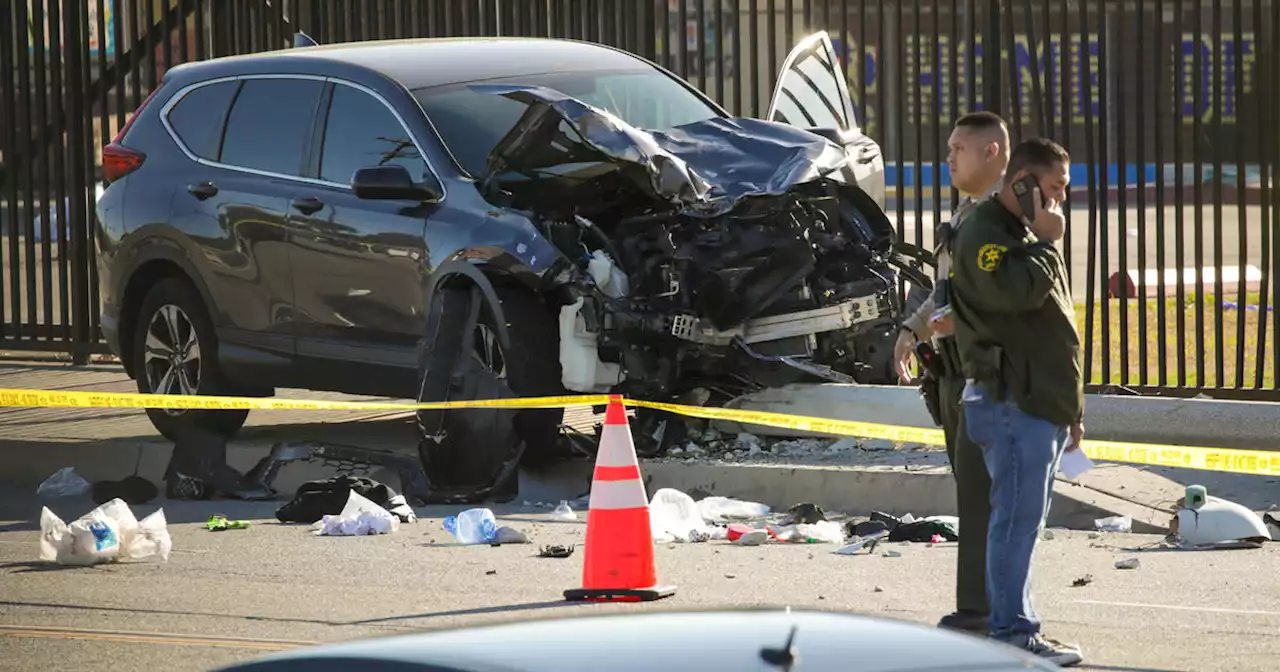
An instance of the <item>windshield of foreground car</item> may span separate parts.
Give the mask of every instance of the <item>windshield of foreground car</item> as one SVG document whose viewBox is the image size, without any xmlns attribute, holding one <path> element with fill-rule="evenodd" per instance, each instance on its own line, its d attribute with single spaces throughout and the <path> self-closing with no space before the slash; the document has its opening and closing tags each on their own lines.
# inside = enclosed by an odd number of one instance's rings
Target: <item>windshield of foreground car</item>
<svg viewBox="0 0 1280 672">
<path fill-rule="evenodd" d="M 483 83 L 534 85 L 550 88 L 594 106 L 608 111 L 635 127 L 648 130 L 663 130 L 719 116 L 718 112 L 695 94 L 666 74 L 650 69 L 640 69 L 633 71 L 579 72 L 521 76 L 508 79 L 489 80 Z M 488 155 L 497 142 L 512 128 L 526 109 L 525 104 L 501 96 L 473 91 L 465 83 L 417 89 L 413 92 L 449 149 L 463 169 L 474 177 L 486 177 Z"/>
</svg>

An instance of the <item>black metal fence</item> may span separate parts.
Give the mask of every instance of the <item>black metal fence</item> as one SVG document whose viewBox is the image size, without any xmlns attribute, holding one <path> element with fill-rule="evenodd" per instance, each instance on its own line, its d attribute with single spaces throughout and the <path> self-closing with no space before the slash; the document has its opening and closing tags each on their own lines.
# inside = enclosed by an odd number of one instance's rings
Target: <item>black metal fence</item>
<svg viewBox="0 0 1280 672">
<path fill-rule="evenodd" d="M 1272 280 L 1280 270 L 1280 204 L 1272 184 L 1280 149 L 1280 13 L 1270 0 L 5 0 L 0 8 L 0 306 L 0 349 L 62 351 L 81 359 L 103 349 L 98 332 L 97 293 L 91 225 L 100 150 L 170 67 L 181 62 L 288 47 L 296 30 L 328 43 L 359 40 L 482 35 L 565 37 L 607 43 L 656 61 L 703 89 L 737 115 L 763 116 L 781 63 L 791 45 L 813 30 L 827 30 L 838 47 L 863 128 L 882 144 L 888 165 L 889 213 L 908 242 L 931 244 L 932 223 L 947 216 L 955 200 L 944 162 L 950 123 L 967 111 L 990 108 L 1008 118 L 1015 136 L 1049 135 L 1066 145 L 1074 157 L 1066 248 L 1086 346 L 1087 379 L 1094 388 L 1126 388 L 1152 394 L 1280 399 L 1280 317 L 1273 308 Z"/>
</svg>

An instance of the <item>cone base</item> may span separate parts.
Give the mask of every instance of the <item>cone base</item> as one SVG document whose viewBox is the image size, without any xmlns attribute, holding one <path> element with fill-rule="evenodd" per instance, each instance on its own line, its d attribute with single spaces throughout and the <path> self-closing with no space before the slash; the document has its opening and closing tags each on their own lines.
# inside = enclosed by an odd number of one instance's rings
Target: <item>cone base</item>
<svg viewBox="0 0 1280 672">
<path fill-rule="evenodd" d="M 654 601 L 674 595 L 676 591 L 676 586 L 655 586 L 650 588 L 632 589 L 579 588 L 564 590 L 564 600 L 577 602 L 588 601 L 630 602 Z"/>
</svg>

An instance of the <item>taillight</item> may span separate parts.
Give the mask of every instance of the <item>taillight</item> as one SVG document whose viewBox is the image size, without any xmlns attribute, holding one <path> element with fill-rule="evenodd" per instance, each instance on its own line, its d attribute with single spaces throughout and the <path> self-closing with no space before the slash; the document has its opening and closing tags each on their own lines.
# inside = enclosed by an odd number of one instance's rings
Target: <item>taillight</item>
<svg viewBox="0 0 1280 672">
<path fill-rule="evenodd" d="M 140 168 L 145 160 L 145 154 L 125 147 L 113 141 L 102 150 L 102 174 L 105 182 L 112 183 L 135 171 Z"/>
<path fill-rule="evenodd" d="M 108 183 L 114 182 L 135 171 L 141 167 L 146 158 L 144 153 L 125 147 L 121 143 L 129 130 L 137 119 L 159 91 L 160 87 L 153 90 L 119 130 L 111 142 L 102 149 L 102 173 L 104 181 Z"/>
</svg>

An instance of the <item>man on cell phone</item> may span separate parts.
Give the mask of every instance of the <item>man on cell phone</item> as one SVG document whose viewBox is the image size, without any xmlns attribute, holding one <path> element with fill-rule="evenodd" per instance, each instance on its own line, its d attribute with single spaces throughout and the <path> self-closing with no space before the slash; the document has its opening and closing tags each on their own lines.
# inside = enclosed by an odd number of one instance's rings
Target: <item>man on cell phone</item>
<svg viewBox="0 0 1280 672">
<path fill-rule="evenodd" d="M 954 240 L 950 287 L 957 345 L 966 382 L 961 400 L 968 437 L 980 448 L 991 479 L 991 515 L 987 541 L 987 594 L 990 605 L 989 636 L 1065 666 L 1081 663 L 1080 649 L 1044 637 L 1030 598 L 1032 556 L 1047 514 L 1059 461 L 1064 451 L 1080 449 L 1084 400 L 1079 341 L 1066 266 L 1056 243 L 1065 231 L 1059 208 L 1069 184 L 1069 155 L 1063 147 L 1045 138 L 1021 142 L 1012 152 L 1005 185 L 995 197 L 977 206 Z"/>
<path fill-rule="evenodd" d="M 934 380 L 924 381 L 926 395 L 936 392 L 936 419 L 943 428 L 949 460 L 956 480 L 958 518 L 963 531 L 959 543 L 956 579 L 956 610 L 939 621 L 942 627 L 986 634 L 989 613 L 985 582 L 986 529 L 989 519 L 990 482 L 980 450 L 964 435 L 960 401 L 964 380 L 955 346 L 947 293 L 950 241 L 977 205 L 999 191 L 1009 158 L 1010 141 L 1006 123 L 997 115 L 986 110 L 959 117 L 949 139 L 947 158 L 951 184 L 964 195 L 948 222 L 940 225 L 935 233 L 936 283 L 932 293 L 915 312 L 904 321 L 894 352 L 901 381 L 911 383 L 910 364 L 916 344 L 931 343 L 941 370 Z"/>
</svg>

